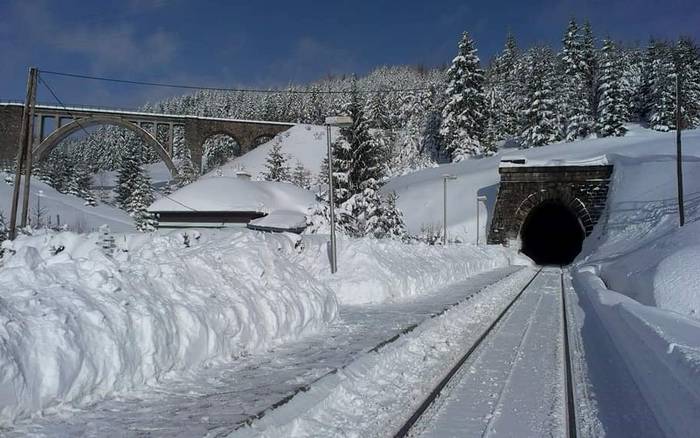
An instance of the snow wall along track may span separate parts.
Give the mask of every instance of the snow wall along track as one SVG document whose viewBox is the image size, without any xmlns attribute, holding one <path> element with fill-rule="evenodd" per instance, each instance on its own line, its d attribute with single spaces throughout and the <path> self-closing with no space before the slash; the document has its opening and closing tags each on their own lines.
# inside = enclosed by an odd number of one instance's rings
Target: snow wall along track
<svg viewBox="0 0 700 438">
<path fill-rule="evenodd" d="M 583 239 L 590 234 L 605 208 L 613 166 L 608 164 L 596 165 L 545 165 L 533 166 L 502 163 L 499 170 L 501 180 L 488 237 L 488 243 L 509 245 L 514 241 L 520 241 L 522 251 L 540 265 L 568 265 L 580 251 Z"/>
</svg>

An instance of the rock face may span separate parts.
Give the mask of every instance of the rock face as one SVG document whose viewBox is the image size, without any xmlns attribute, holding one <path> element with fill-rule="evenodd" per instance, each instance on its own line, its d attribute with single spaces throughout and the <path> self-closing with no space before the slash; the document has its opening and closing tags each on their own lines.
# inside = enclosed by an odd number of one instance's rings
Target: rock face
<svg viewBox="0 0 700 438">
<path fill-rule="evenodd" d="M 613 165 L 562 165 L 560 166 L 504 166 L 499 168 L 501 181 L 488 236 L 488 244 L 506 244 L 519 237 L 522 226 L 531 211 L 544 202 L 556 202 L 568 208 L 577 217 L 588 236 L 605 208 Z"/>
</svg>

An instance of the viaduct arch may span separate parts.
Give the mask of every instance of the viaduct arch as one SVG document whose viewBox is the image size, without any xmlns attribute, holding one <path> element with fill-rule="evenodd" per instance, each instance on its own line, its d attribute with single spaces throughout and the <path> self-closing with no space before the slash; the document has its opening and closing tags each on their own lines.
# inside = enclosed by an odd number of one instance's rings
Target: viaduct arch
<svg viewBox="0 0 700 438">
<path fill-rule="evenodd" d="M 261 139 L 271 138 L 295 125 L 294 123 L 231 119 L 183 115 L 148 113 L 118 109 L 79 107 L 66 107 L 40 104 L 34 107 L 34 125 L 33 152 L 37 154 L 39 159 L 43 158 L 63 139 L 84 127 L 105 124 L 119 126 L 133 131 L 149 145 L 167 165 L 174 176 L 176 171 L 173 161 L 173 152 L 174 129 L 178 128 L 184 131 L 185 147 L 189 149 L 194 168 L 201 169 L 204 142 L 213 135 L 224 134 L 232 137 L 239 143 L 241 155 L 260 145 Z M 20 135 L 23 106 L 21 102 L 0 103 L 0 162 L 10 162 L 15 159 Z M 154 133 L 167 126 L 167 141 L 158 141 Z M 45 133 L 45 120 L 55 121 L 53 132 Z"/>
</svg>

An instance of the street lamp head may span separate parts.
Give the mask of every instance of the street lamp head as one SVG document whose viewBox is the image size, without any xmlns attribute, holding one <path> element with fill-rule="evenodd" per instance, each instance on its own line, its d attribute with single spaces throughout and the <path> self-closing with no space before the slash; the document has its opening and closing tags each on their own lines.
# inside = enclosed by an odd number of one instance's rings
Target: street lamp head
<svg viewBox="0 0 700 438">
<path fill-rule="evenodd" d="M 455 180 L 458 178 L 454 175 L 448 174 L 444 174 L 442 175 L 443 179 L 448 180 Z"/>
<path fill-rule="evenodd" d="M 352 126 L 353 121 L 351 117 L 347 116 L 330 116 L 325 118 L 325 123 L 326 125 L 344 128 Z"/>
</svg>

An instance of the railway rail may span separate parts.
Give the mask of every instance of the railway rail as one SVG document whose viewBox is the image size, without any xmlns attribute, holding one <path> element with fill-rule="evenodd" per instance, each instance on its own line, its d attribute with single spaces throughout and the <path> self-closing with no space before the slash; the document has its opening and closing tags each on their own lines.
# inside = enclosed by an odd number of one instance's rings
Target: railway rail
<svg viewBox="0 0 700 438">
<path fill-rule="evenodd" d="M 498 428 L 493 425 L 494 419 L 500 416 L 505 429 L 512 427 L 520 437 L 540 433 L 571 438 L 577 438 L 576 408 L 572 364 L 572 352 L 569 343 L 569 327 L 566 292 L 563 279 L 565 268 L 541 267 L 443 377 L 394 434 L 395 438 L 423 435 L 445 435 L 444 430 L 448 431 L 447 436 L 460 431 L 463 436 L 472 436 L 479 431 L 481 436 L 491 435 Z M 527 342 L 535 346 L 531 350 L 530 359 L 539 360 L 536 345 L 542 345 L 542 334 L 551 329 L 560 330 L 554 336 L 561 345 L 551 345 L 552 354 L 549 358 L 558 382 L 555 393 L 550 396 L 553 406 L 550 415 L 556 418 L 551 430 L 530 431 L 516 428 L 519 420 L 510 420 L 506 418 L 519 410 L 518 416 L 528 409 L 526 405 L 510 410 L 503 408 L 509 396 L 505 395 L 508 385 L 518 378 L 515 368 L 528 360 L 521 356 Z M 462 378 L 473 376 L 481 372 L 491 373 L 481 381 L 498 380 L 489 365 L 499 364 L 486 358 L 482 364 L 476 363 L 482 355 L 486 356 L 490 353 L 504 362 L 503 357 L 509 357 L 508 369 L 501 373 L 503 382 L 485 384 L 486 391 L 478 392 L 473 385 L 465 384 L 460 388 Z M 483 427 L 482 431 L 460 425 L 469 421 L 446 414 L 440 415 L 445 405 L 451 403 L 458 405 L 467 399 L 468 405 L 455 410 L 466 417 L 472 416 L 471 426 Z M 494 385 L 499 388 L 496 402 L 473 401 L 479 398 L 488 398 L 489 391 Z M 510 398 L 522 401 L 523 395 L 511 390 Z M 511 348 L 498 336 L 514 338 Z M 537 376 L 527 376 L 520 370 L 521 382 L 531 377 L 537 382 Z M 506 344 L 501 349 L 500 356 L 489 351 L 498 349 L 498 343 Z M 450 400 L 452 392 L 463 391 L 454 401 Z M 547 327 L 531 328 L 546 319 Z M 548 367 L 539 365 L 533 368 L 535 373 Z M 515 321 L 515 312 L 520 312 L 520 326 Z M 528 419 L 529 424 L 537 421 L 537 414 Z M 539 341 L 526 339 L 539 335 Z M 553 284 L 558 284 L 558 293 L 554 292 Z M 559 314 L 553 315 L 551 310 L 558 308 Z M 541 360 L 547 360 L 545 351 Z M 506 327 L 511 318 L 511 327 Z M 531 303 L 524 303 L 527 298 Z"/>
</svg>

